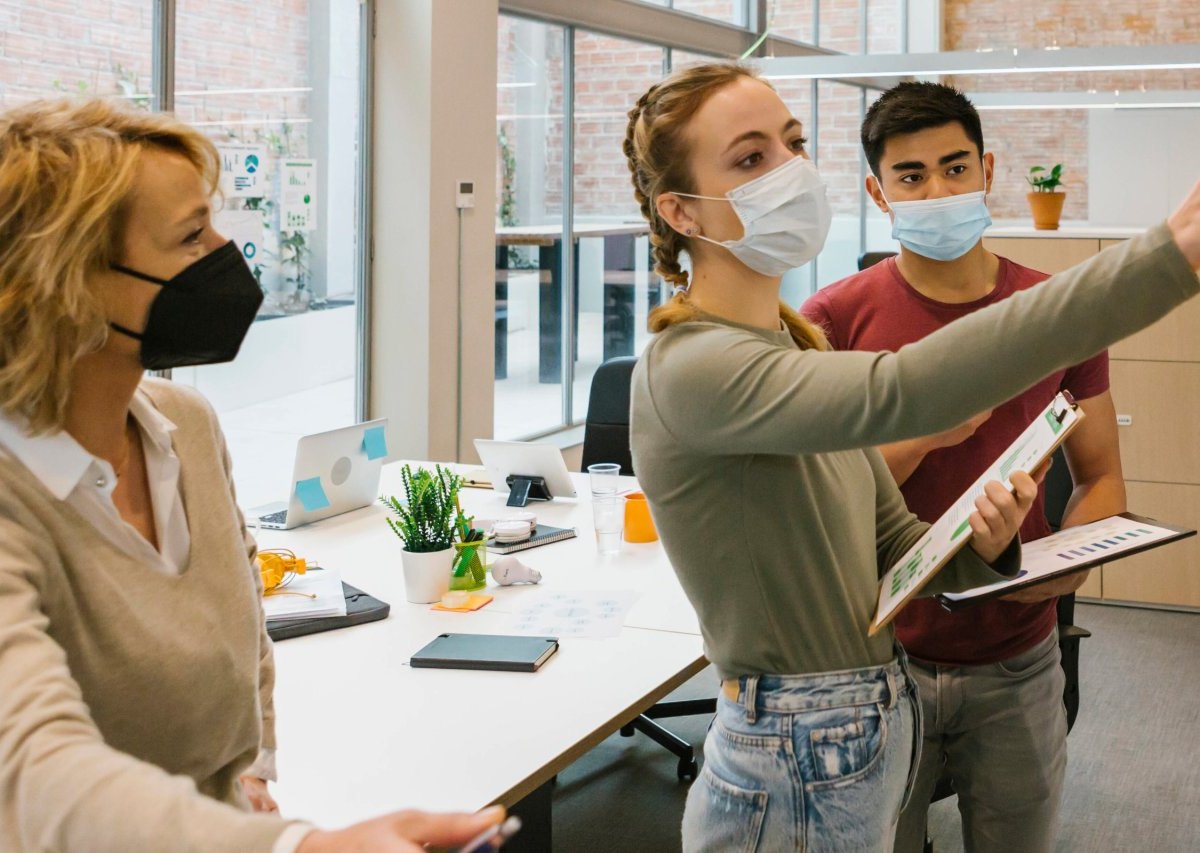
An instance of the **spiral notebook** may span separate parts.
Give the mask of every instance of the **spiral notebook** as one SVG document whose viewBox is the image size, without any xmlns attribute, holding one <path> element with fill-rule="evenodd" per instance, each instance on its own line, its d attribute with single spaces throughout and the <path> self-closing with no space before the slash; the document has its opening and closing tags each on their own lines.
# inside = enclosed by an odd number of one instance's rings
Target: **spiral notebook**
<svg viewBox="0 0 1200 853">
<path fill-rule="evenodd" d="M 561 528 L 543 524 L 539 524 L 529 538 L 515 542 L 505 543 L 498 543 L 494 538 L 489 541 L 487 546 L 488 552 L 504 555 L 576 537 L 577 533 L 576 528 Z"/>
</svg>

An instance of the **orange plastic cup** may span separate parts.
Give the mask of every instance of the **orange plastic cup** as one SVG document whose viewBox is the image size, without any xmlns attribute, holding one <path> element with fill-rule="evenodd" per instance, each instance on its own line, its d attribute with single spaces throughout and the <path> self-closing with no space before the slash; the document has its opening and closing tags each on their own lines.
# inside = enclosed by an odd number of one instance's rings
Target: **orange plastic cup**
<svg viewBox="0 0 1200 853">
<path fill-rule="evenodd" d="M 658 537 L 645 495 L 639 491 L 626 495 L 624 533 L 625 540 L 632 543 L 645 543 L 657 541 Z"/>
</svg>

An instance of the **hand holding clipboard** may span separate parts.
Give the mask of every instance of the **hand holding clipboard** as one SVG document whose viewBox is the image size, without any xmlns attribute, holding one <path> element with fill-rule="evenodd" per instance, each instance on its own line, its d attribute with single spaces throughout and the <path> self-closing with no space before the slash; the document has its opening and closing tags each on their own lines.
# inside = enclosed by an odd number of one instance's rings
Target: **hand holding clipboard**
<svg viewBox="0 0 1200 853">
<path fill-rule="evenodd" d="M 1011 490 L 1010 476 L 1017 471 L 1037 471 L 1083 419 L 1083 414 L 1069 394 L 1063 391 L 1050 404 L 1005 451 L 929 529 L 883 577 L 875 616 L 868 633 L 872 636 L 889 623 L 903 606 L 972 538 L 970 519 L 976 498 L 985 493 L 985 486 L 994 479 Z"/>
</svg>

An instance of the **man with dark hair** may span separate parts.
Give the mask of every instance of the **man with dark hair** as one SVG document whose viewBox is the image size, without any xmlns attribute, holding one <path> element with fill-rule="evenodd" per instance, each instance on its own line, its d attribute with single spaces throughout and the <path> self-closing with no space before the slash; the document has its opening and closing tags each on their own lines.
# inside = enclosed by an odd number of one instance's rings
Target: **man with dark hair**
<svg viewBox="0 0 1200 853">
<path fill-rule="evenodd" d="M 1056 597 L 1076 590 L 1087 576 L 1078 574 L 964 610 L 949 613 L 931 599 L 913 600 L 896 619 L 897 635 L 912 658 L 925 720 L 923 752 L 910 801 L 901 815 L 895 844 L 898 853 L 919 853 L 923 847 L 928 804 L 939 777 L 947 772 L 958 795 L 966 851 L 1053 851 L 1066 764 L 1066 724 L 1056 628 Z M 817 292 L 802 311 L 826 329 L 834 348 L 892 352 L 956 319 L 1043 281 L 1047 276 L 986 251 L 981 236 L 991 221 L 986 205 L 995 159 L 984 147 L 979 116 L 970 101 L 954 88 L 932 82 L 903 83 L 886 92 L 870 107 L 862 127 L 862 144 L 872 171 L 865 186 L 878 207 L 891 216 L 900 254 Z M 1105 352 L 1051 376 L 1014 399 L 945 434 L 907 441 L 880 448 L 912 511 L 929 523 L 940 516 L 1063 388 L 1074 394 L 1087 416 L 1065 445 L 1075 487 L 1062 522 L 1066 526 L 1084 523 L 1125 510 L 1125 495 Z M 1020 530 L 1025 542 L 1049 534 L 1042 493 Z"/>
</svg>

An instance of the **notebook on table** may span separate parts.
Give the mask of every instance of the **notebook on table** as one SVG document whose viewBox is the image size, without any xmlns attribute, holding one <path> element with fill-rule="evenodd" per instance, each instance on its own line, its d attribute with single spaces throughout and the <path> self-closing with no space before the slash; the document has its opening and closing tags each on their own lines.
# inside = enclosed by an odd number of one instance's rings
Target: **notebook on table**
<svg viewBox="0 0 1200 853">
<path fill-rule="evenodd" d="M 410 663 L 412 667 L 535 672 L 558 650 L 558 640 L 554 637 L 448 633 L 440 635 L 412 656 Z"/>
<path fill-rule="evenodd" d="M 576 537 L 577 531 L 573 528 L 561 528 L 543 524 L 538 524 L 530 537 L 516 542 L 500 543 L 493 538 L 488 541 L 487 547 L 488 551 L 497 554 L 504 555 Z"/>
</svg>

